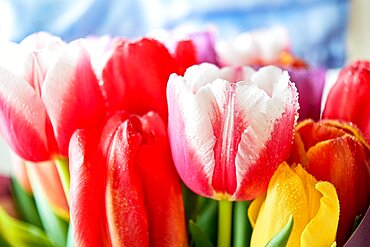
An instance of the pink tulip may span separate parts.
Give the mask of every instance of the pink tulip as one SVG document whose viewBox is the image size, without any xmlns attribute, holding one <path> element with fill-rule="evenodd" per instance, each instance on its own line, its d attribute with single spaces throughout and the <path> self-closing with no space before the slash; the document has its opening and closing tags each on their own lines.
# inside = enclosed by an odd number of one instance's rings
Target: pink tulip
<svg viewBox="0 0 370 247">
<path fill-rule="evenodd" d="M 182 246 L 186 245 L 185 221 L 180 183 L 172 162 L 165 125 L 157 114 L 149 113 L 141 117 L 120 113 L 109 119 L 104 129 L 101 137 L 97 140 L 86 134 L 84 130 L 77 130 L 71 140 L 69 153 L 71 173 L 71 221 L 74 227 L 74 235 L 77 246 Z"/>
<path fill-rule="evenodd" d="M 75 129 L 85 127 L 91 128 L 96 120 L 102 118 L 104 105 L 97 81 L 91 67 L 89 55 L 79 40 L 66 45 L 58 38 L 44 34 L 35 34 L 18 45 L 14 44 L 7 46 L 13 50 L 0 60 L 0 130 L 3 136 L 15 153 L 24 159 L 32 161 L 43 161 L 48 160 L 58 155 L 67 156 L 69 140 Z M 5 64 L 4 60 L 11 61 Z"/>
<path fill-rule="evenodd" d="M 227 67 L 220 69 L 212 64 L 203 64 L 189 68 L 183 77 L 173 74 L 169 79 L 167 91 L 169 114 L 169 134 L 172 152 L 177 170 L 185 184 L 195 192 L 201 195 L 218 199 L 241 200 L 251 200 L 266 190 L 269 180 L 280 163 L 288 157 L 290 150 L 298 110 L 297 93 L 294 84 L 290 82 L 288 73 L 274 66 L 263 67 L 257 72 L 247 67 L 239 67 L 235 68 Z"/>
</svg>

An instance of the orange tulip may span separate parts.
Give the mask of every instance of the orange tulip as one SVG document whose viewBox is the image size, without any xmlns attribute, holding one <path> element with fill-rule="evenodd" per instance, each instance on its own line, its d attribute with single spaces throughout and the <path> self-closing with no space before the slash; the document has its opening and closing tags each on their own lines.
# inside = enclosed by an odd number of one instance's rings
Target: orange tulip
<svg viewBox="0 0 370 247">
<path fill-rule="evenodd" d="M 297 125 L 291 158 L 291 162 L 301 163 L 307 170 L 311 174 L 319 180 L 323 180 L 331 182 L 336 187 L 341 207 L 341 214 L 339 222 L 337 241 L 339 245 L 343 244 L 350 235 L 354 220 L 356 216 L 365 213 L 370 201 L 369 170 L 370 148 L 364 138 L 358 130 L 351 125 L 336 121 L 324 120 L 319 122 L 315 122 L 311 120 L 305 120 Z"/>
</svg>

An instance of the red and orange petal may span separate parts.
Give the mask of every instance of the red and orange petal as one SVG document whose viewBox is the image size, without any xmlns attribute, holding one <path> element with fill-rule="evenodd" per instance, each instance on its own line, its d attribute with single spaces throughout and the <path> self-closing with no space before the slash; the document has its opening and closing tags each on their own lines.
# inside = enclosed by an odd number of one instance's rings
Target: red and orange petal
<svg viewBox="0 0 370 247">
<path fill-rule="evenodd" d="M 315 146 L 308 150 L 307 154 L 308 162 L 307 171 L 315 176 L 319 180 L 329 181 L 336 187 L 341 207 L 341 218 L 340 216 L 337 238 L 338 243 L 341 244 L 349 237 L 354 220 L 356 216 L 365 212 L 369 202 L 369 191 L 368 184 L 369 176 L 367 168 L 367 163 L 366 152 L 363 146 L 353 136 L 346 135 L 342 137 L 330 140 L 319 143 Z"/>
<path fill-rule="evenodd" d="M 310 120 L 306 120 L 298 125 L 292 153 L 290 158 L 292 162 L 303 164 L 309 173 L 313 175 L 319 180 L 329 181 L 336 187 L 341 206 L 341 214 L 337 237 L 338 244 L 342 244 L 348 238 L 356 215 L 363 214 L 369 203 L 369 198 L 370 194 L 369 187 L 369 174 L 368 170 L 369 150 L 368 145 L 364 140 L 360 133 L 351 125 L 335 121 L 324 120 L 316 123 Z"/>
</svg>

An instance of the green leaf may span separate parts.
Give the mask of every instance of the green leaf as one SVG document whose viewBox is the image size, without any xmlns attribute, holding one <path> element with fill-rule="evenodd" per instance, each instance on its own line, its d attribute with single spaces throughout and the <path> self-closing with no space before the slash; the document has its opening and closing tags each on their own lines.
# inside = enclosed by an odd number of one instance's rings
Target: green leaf
<svg viewBox="0 0 370 247">
<path fill-rule="evenodd" d="M 184 203 L 186 218 L 188 220 L 195 220 L 203 206 L 209 199 L 202 197 L 198 195 L 193 192 L 183 184 L 182 185 L 182 191 Z"/>
<path fill-rule="evenodd" d="M 235 202 L 234 204 L 233 225 L 233 246 L 236 247 L 245 247 L 250 246 L 250 241 L 252 232 L 252 228 L 249 221 L 248 214 L 248 208 L 251 202 L 245 201 L 242 202 Z"/>
<path fill-rule="evenodd" d="M 12 194 L 17 210 L 17 211 L 21 217 L 21 219 L 42 229 L 42 225 L 40 217 L 37 211 L 37 210 L 34 198 L 32 195 L 25 191 L 18 181 L 15 177 L 13 177 L 11 187 L 12 185 Z"/>
<path fill-rule="evenodd" d="M 285 247 L 287 243 L 293 227 L 294 222 L 293 217 L 294 216 L 290 215 L 288 222 L 280 231 L 280 232 L 275 235 L 266 245 L 266 247 Z"/>
<path fill-rule="evenodd" d="M 61 218 L 57 216 L 54 212 L 52 207 L 47 200 L 43 189 L 40 182 L 36 179 L 37 178 L 33 176 L 31 171 L 29 177 L 31 184 L 32 190 L 33 190 L 36 203 L 41 220 L 46 233 L 49 238 L 53 243 L 53 245 L 62 247 L 66 246 L 68 226 L 68 223 Z"/>
<path fill-rule="evenodd" d="M 45 246 L 46 247 L 53 246 L 51 242 L 40 228 L 25 222 L 20 221 L 9 216 L 4 209 L 0 207 L 0 242 L 1 246 L 13 246 L 20 247 L 37 246 L 41 247 Z"/>
<path fill-rule="evenodd" d="M 207 236 L 202 230 L 194 221 L 190 220 L 189 223 L 189 230 L 193 243 L 194 241 L 195 246 L 204 247 L 213 247 L 213 245 Z"/>
<path fill-rule="evenodd" d="M 0 236 L 0 246 L 5 247 L 11 247 L 6 241 L 2 235 L 1 233 Z"/>
<path fill-rule="evenodd" d="M 214 200 L 210 199 L 207 199 L 204 205 L 198 215 L 196 221 L 197 226 L 206 234 L 211 242 L 215 245 L 217 244 L 218 219 L 218 202 Z"/>
</svg>

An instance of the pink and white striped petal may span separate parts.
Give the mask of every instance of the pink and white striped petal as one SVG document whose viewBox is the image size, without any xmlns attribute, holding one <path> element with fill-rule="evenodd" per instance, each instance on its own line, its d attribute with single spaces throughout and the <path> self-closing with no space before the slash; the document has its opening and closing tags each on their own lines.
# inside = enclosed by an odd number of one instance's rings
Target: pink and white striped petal
<svg viewBox="0 0 370 247">
<path fill-rule="evenodd" d="M 25 159 L 31 161 L 44 161 L 50 159 L 50 151 L 48 146 L 47 129 L 48 117 L 43 103 L 29 83 L 20 77 L 15 75 L 8 70 L 0 67 L 0 128 L 1 134 L 16 154 Z"/>
<path fill-rule="evenodd" d="M 100 90 L 98 82 L 91 65 L 89 54 L 81 42 L 78 40 L 67 45 L 53 67 L 48 70 L 42 88 L 41 98 L 44 102 L 51 121 L 61 154 L 67 157 L 68 153 L 68 146 L 70 138 L 75 130 L 81 128 L 89 129 L 96 128 L 94 132 L 98 133 L 105 116 L 104 109 L 104 102 Z"/>
<path fill-rule="evenodd" d="M 296 88 L 290 81 L 287 73 L 275 67 L 265 67 L 256 72 L 249 68 L 227 68 L 219 69 L 215 66 L 208 64 L 202 64 L 188 69 L 183 78 L 173 74 L 169 80 L 167 92 L 169 111 L 169 130 L 172 152 L 178 172 L 186 185 L 197 193 L 202 195 L 219 199 L 242 200 L 254 198 L 266 188 L 269 179 L 278 165 L 288 156 L 298 109 Z M 274 153 L 278 153 L 268 159 L 262 159 L 265 152 Z M 283 123 L 287 131 L 276 130 L 276 125 Z M 280 142 L 281 147 L 275 147 L 274 143 Z"/>
</svg>

